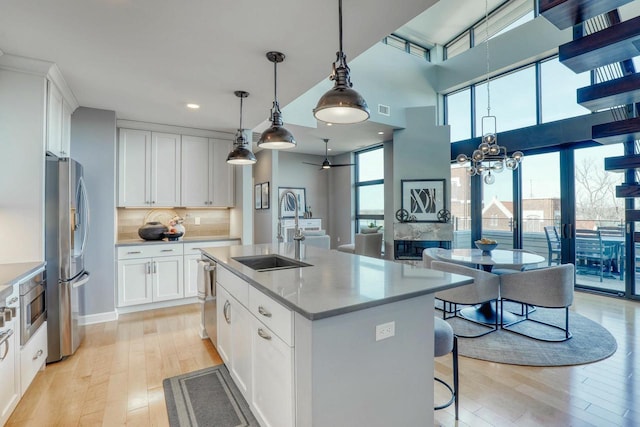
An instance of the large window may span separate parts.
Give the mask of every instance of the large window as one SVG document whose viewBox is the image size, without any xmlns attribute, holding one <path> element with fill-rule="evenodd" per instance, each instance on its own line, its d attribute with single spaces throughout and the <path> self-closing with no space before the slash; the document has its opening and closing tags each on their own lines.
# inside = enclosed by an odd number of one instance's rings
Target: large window
<svg viewBox="0 0 640 427">
<path fill-rule="evenodd" d="M 468 88 L 461 91 L 450 94 L 446 96 L 446 122 L 450 127 L 450 137 L 451 141 L 456 141 L 469 139 L 472 135 L 471 130 L 471 122 L 470 118 L 471 108 L 471 90 Z"/>
<path fill-rule="evenodd" d="M 372 223 L 378 226 L 383 226 L 384 220 L 384 166 L 383 147 L 379 146 L 374 148 L 355 153 L 356 171 L 355 193 L 356 195 L 356 231 L 360 229 L 360 226 L 365 226 Z"/>
<path fill-rule="evenodd" d="M 576 89 L 590 85 L 590 72 L 585 72 L 580 74 L 576 74 L 564 65 L 559 62 L 557 57 L 544 61 L 540 64 L 541 86 L 541 111 L 543 123 L 588 114 L 589 110 L 577 104 L 576 99 Z"/>
</svg>

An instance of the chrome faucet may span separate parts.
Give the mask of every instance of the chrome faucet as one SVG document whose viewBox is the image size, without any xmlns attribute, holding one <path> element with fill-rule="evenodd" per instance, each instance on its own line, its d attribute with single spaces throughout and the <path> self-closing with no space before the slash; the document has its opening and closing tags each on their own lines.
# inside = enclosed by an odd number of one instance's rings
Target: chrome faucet
<svg viewBox="0 0 640 427">
<path fill-rule="evenodd" d="M 295 258 L 300 260 L 300 249 L 301 241 L 305 238 L 302 234 L 299 227 L 298 208 L 299 210 L 298 200 L 296 194 L 289 190 L 285 190 L 280 196 L 278 207 L 278 231 L 277 238 L 279 242 L 283 242 L 284 239 L 282 233 L 282 207 L 283 201 L 289 193 L 294 203 L 294 235 L 293 237 L 295 245 Z"/>
</svg>

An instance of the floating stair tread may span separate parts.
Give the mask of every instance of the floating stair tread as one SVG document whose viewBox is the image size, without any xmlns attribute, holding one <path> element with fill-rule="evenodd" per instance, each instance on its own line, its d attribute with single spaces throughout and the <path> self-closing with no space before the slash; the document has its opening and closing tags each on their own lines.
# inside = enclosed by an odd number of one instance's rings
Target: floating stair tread
<svg viewBox="0 0 640 427">
<path fill-rule="evenodd" d="M 614 157 L 605 158 L 605 171 L 611 171 L 621 172 L 629 169 L 633 169 L 640 168 L 640 154 L 636 154 L 634 155 L 629 155 Z"/>
<path fill-rule="evenodd" d="M 640 138 L 640 117 L 611 122 L 592 126 L 592 139 L 603 144 L 606 144 L 620 142 L 632 142 Z"/>
<path fill-rule="evenodd" d="M 640 197 L 640 184 L 624 184 L 622 185 L 616 186 L 616 198 L 633 198 Z"/>
<path fill-rule="evenodd" d="M 635 222 L 640 221 L 640 210 L 625 210 L 625 221 L 628 222 Z"/>
<path fill-rule="evenodd" d="M 588 71 L 605 65 L 626 60 L 640 55 L 640 16 L 639 16 L 570 42 L 559 47 L 559 61 L 576 73 Z"/>
<path fill-rule="evenodd" d="M 577 103 L 592 111 L 596 111 L 606 108 L 640 102 L 640 73 L 636 73 L 630 75 L 589 86 L 581 88 L 577 90 Z"/>
<path fill-rule="evenodd" d="M 633 0 L 539 0 L 539 13 L 561 30 L 565 29 L 585 21 L 596 16 L 611 11 Z"/>
</svg>

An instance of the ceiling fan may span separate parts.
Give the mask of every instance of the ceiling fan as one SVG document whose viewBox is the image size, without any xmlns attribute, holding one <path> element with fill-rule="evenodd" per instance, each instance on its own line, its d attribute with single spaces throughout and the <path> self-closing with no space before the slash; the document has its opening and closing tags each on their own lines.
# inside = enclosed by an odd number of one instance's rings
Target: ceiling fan
<svg viewBox="0 0 640 427">
<path fill-rule="evenodd" d="M 352 166 L 356 164 L 332 164 L 328 159 L 328 143 L 329 139 L 324 138 L 323 140 L 325 143 L 325 158 L 322 164 L 318 164 L 306 162 L 303 162 L 303 163 L 316 166 L 320 166 L 322 171 L 323 168 L 324 169 L 329 169 L 333 167 L 337 167 Z"/>
</svg>

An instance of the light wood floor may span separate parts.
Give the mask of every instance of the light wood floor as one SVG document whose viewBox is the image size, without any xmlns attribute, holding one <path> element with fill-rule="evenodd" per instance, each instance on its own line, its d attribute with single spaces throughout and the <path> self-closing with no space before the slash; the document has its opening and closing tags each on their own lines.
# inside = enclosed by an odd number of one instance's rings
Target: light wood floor
<svg viewBox="0 0 640 427">
<path fill-rule="evenodd" d="M 210 342 L 198 338 L 199 314 L 197 304 L 120 316 L 119 321 L 87 326 L 85 340 L 75 355 L 62 362 L 49 365 L 38 375 L 8 422 L 7 426 L 167 426 L 167 420 L 162 383 L 164 378 L 222 363 Z M 436 412 L 435 425 L 484 426 L 622 426 L 640 425 L 640 379 L 636 377 L 635 367 L 640 363 L 640 340 L 636 339 L 636 323 L 640 324 L 640 303 L 580 293 L 576 293 L 574 309 L 581 314 L 604 325 L 618 340 L 618 351 L 610 358 L 592 364 L 569 367 L 539 368 L 498 364 L 460 357 L 460 420 L 455 424 L 452 407 Z M 437 375 L 448 378 L 451 373 L 450 356 L 436 360 Z"/>
</svg>

